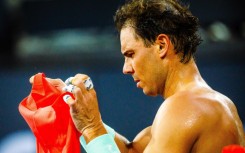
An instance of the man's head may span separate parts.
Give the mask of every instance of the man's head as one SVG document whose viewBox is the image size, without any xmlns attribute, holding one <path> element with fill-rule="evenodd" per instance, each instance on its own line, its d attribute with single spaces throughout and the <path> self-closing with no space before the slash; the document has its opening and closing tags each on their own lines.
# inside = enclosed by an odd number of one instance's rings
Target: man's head
<svg viewBox="0 0 245 153">
<path fill-rule="evenodd" d="M 188 8 L 182 5 L 175 0 L 129 0 L 127 3 L 118 9 L 114 17 L 115 24 L 118 31 L 121 32 L 122 29 L 126 27 L 130 27 L 134 29 L 136 37 L 140 37 L 144 42 L 145 46 L 148 47 L 154 44 L 159 34 L 166 34 L 174 46 L 175 51 L 179 54 L 180 60 L 183 63 L 187 63 L 191 58 L 195 52 L 198 45 L 200 44 L 201 40 L 197 33 L 198 28 L 199 24 L 198 22 L 198 18 L 192 15 Z"/>
</svg>

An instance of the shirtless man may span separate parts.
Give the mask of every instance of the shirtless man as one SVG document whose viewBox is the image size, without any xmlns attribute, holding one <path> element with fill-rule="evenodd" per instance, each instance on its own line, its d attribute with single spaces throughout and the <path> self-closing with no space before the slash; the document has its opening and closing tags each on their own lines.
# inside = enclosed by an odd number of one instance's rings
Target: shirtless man
<svg viewBox="0 0 245 153">
<path fill-rule="evenodd" d="M 138 134 L 131 143 L 117 132 L 114 139 L 121 153 L 221 153 L 222 147 L 232 144 L 245 145 L 243 125 L 238 115 L 236 107 L 232 101 L 224 95 L 212 89 L 204 80 L 199 72 L 193 56 L 197 47 L 200 43 L 200 39 L 196 32 L 198 29 L 198 21 L 185 6 L 180 5 L 176 0 L 134 0 L 127 3 L 118 9 L 114 17 L 117 28 L 120 34 L 121 51 L 125 58 L 125 62 L 123 68 L 123 73 L 131 75 L 136 83 L 138 88 L 141 88 L 146 95 L 153 96 L 161 95 L 165 100 L 160 107 L 151 126 L 147 127 Z M 100 114 L 95 89 L 87 90 L 84 85 L 84 81 L 88 76 L 81 74 L 77 74 L 71 81 L 75 88 L 71 91 L 75 95 L 75 100 L 69 98 L 66 102 L 70 105 L 72 118 L 77 129 L 82 133 L 87 144 L 92 142 L 108 132 L 104 125 Z M 64 83 L 59 80 L 50 79 L 50 81 L 59 86 L 64 86 Z"/>
</svg>

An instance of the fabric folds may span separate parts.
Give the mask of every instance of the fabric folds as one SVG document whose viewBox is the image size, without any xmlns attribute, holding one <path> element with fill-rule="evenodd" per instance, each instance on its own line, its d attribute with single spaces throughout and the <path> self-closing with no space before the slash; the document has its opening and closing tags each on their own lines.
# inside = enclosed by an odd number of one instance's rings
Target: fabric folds
<svg viewBox="0 0 245 153">
<path fill-rule="evenodd" d="M 19 111 L 29 126 L 36 138 L 37 148 L 37 153 L 80 153 L 80 147 L 79 138 L 81 135 L 76 129 L 72 121 L 69 110 L 69 106 L 63 101 L 63 95 L 68 93 L 63 93 L 49 83 L 45 78 L 45 73 L 39 73 L 34 76 L 34 80 L 30 94 L 20 102 L 19 107 Z"/>
</svg>

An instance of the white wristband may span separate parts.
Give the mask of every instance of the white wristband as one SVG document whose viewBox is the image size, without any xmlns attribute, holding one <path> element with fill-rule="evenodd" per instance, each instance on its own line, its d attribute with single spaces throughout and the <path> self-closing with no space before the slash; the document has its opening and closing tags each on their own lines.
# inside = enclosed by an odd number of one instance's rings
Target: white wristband
<svg viewBox="0 0 245 153">
<path fill-rule="evenodd" d="M 120 151 L 115 142 L 113 137 L 109 134 L 106 134 L 99 136 L 94 139 L 87 144 L 87 153 L 120 153 Z"/>
</svg>

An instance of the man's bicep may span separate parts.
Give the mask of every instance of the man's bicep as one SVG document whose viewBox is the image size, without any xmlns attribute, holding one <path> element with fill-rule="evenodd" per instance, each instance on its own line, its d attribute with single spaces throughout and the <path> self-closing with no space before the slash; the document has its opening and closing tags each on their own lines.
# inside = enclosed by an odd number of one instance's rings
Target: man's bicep
<svg viewBox="0 0 245 153">
<path fill-rule="evenodd" d="M 150 142 L 144 151 L 144 153 L 171 153 L 169 152 L 174 153 L 187 153 L 186 148 L 187 146 L 182 145 L 178 143 L 175 141 L 170 140 L 169 142 L 165 141 L 168 139 L 156 139 L 152 138 Z"/>
<path fill-rule="evenodd" d="M 191 148 L 193 145 L 199 133 L 198 120 L 194 116 L 189 114 L 184 111 L 173 111 L 165 109 L 165 110 L 161 112 L 161 108 L 160 107 L 160 112 L 157 114 L 152 127 L 152 136 L 148 146 L 147 147 L 144 152 L 145 153 L 186 153 L 190 152 Z"/>
<path fill-rule="evenodd" d="M 144 153 L 187 153 L 189 152 L 194 140 L 193 139 L 192 135 L 187 135 L 188 132 L 180 128 L 178 129 L 170 126 L 168 127 L 161 129 L 161 131 L 156 134 L 153 134 L 151 139 L 148 145 L 144 151 Z"/>
</svg>

